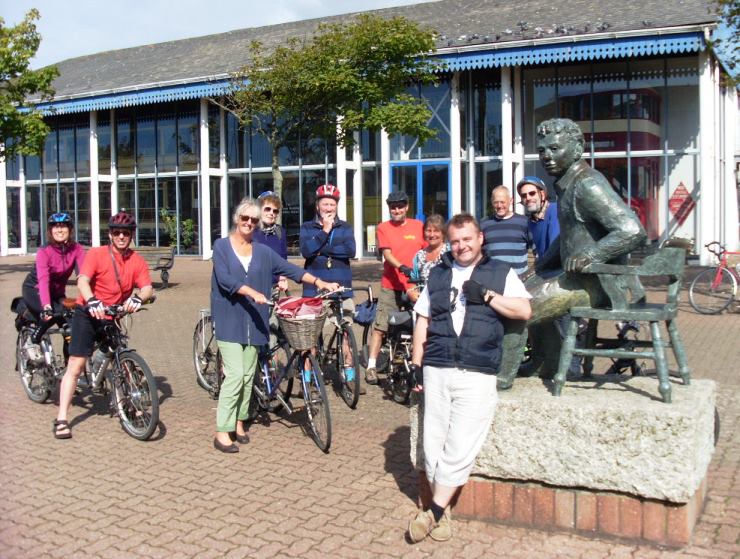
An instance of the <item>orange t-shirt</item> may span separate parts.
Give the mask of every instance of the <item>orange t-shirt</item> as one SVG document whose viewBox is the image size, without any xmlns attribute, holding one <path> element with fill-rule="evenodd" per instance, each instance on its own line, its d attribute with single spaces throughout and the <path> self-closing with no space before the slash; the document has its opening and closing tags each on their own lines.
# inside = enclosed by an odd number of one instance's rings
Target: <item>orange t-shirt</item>
<svg viewBox="0 0 740 559">
<path fill-rule="evenodd" d="M 101 300 L 105 306 L 123 303 L 132 293 L 134 287 L 141 288 L 152 284 L 146 261 L 132 250 L 128 250 L 124 256 L 107 246 L 92 248 L 88 251 L 79 274 L 89 278 L 92 291 L 95 297 Z M 120 285 L 112 264 L 111 253 L 115 260 L 120 280 Z M 77 301 L 82 306 L 85 302 L 80 294 Z"/>
<path fill-rule="evenodd" d="M 385 249 L 390 249 L 394 257 L 407 266 L 412 267 L 414 255 L 427 244 L 423 237 L 423 222 L 408 217 L 403 224 L 397 224 L 391 220 L 380 223 L 376 231 L 378 247 L 381 251 Z M 385 261 L 380 286 L 397 291 L 404 291 L 411 287 L 405 275 Z"/>
</svg>

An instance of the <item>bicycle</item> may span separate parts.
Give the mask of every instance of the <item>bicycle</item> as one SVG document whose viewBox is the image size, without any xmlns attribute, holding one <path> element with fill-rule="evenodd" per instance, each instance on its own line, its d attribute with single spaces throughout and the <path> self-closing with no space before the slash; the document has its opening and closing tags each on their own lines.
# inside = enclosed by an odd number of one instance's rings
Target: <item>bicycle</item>
<svg viewBox="0 0 740 559">
<path fill-rule="evenodd" d="M 117 415 L 124 431 L 135 439 L 148 440 L 154 432 L 159 422 L 159 407 L 158 390 L 155 378 L 147 363 L 134 349 L 128 348 L 128 338 L 125 326 L 121 322 L 126 313 L 121 305 L 112 305 L 105 308 L 105 314 L 113 319 L 99 326 L 94 353 L 78 383 L 80 387 L 89 387 L 93 394 L 110 395 L 110 403 L 111 415 Z"/>
<path fill-rule="evenodd" d="M 692 307 L 701 314 L 719 314 L 732 303 L 736 296 L 737 284 L 740 279 L 740 263 L 735 267 L 728 265 L 728 255 L 740 255 L 740 252 L 727 251 L 720 243 L 715 241 L 704 246 L 716 256 L 719 262 L 717 266 L 704 270 L 698 274 L 690 284 L 689 293 L 689 300 Z"/>
<path fill-rule="evenodd" d="M 402 306 L 401 310 L 389 313 L 388 328 L 376 362 L 376 370 L 380 373 L 385 373 L 385 378 L 379 380 L 385 393 L 389 395 L 395 402 L 402 404 L 408 403 L 413 386 L 410 369 L 413 347 L 413 333 L 414 321 L 412 309 L 413 304 L 409 301 Z M 369 353 L 369 342 L 374 320 L 364 322 L 363 337 L 363 366 L 367 366 L 367 357 Z M 367 291 L 369 305 L 377 305 L 377 299 L 373 299 L 372 288 L 356 288 L 360 291 Z"/>
<path fill-rule="evenodd" d="M 317 356 L 319 364 L 325 376 L 331 378 L 332 384 L 344 402 L 352 409 L 356 408 L 360 393 L 360 368 L 357 345 L 351 322 L 344 317 L 341 298 L 333 297 L 328 299 L 329 322 L 332 327 L 331 334 L 325 337 L 323 331 L 319 336 L 317 344 Z M 342 287 L 337 293 L 341 293 L 350 290 Z"/>
<path fill-rule="evenodd" d="M 290 403 L 294 377 L 299 377 L 309 430 L 316 445 L 325 453 L 329 452 L 332 436 L 331 414 L 322 371 L 317 358 L 312 351 L 323 326 L 327 313 L 325 309 L 320 316 L 314 319 L 289 319 L 278 316 L 280 327 L 288 343 L 279 343 L 260 354 L 257 374 L 255 376 L 250 414 L 250 420 L 254 420 L 260 411 L 276 413 L 284 409 L 290 414 L 296 412 Z M 304 363 L 308 362 L 311 368 L 305 370 Z M 323 299 L 329 294 L 318 296 Z"/>
<path fill-rule="evenodd" d="M 11 304 L 11 311 L 16 313 L 15 323 L 18 333 L 16 343 L 16 369 L 20 376 L 23 387 L 29 399 L 37 403 L 44 403 L 48 398 L 65 373 L 67 360 L 67 349 L 71 336 L 69 323 L 75 304 L 74 299 L 64 299 L 63 304 L 63 311 L 52 315 L 50 321 L 55 325 L 48 328 L 38 343 L 41 349 L 41 356 L 30 356 L 27 347 L 32 344 L 32 338 L 39 324 L 37 318 L 30 313 L 23 302 L 22 297 L 15 297 Z M 58 355 L 53 340 L 57 336 L 62 337 L 63 355 Z"/>
</svg>

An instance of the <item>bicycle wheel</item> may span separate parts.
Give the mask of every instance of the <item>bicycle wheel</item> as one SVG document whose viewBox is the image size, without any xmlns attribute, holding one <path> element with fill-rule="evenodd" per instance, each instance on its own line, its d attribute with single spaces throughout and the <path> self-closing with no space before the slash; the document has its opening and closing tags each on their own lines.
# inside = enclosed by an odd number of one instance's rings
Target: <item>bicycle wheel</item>
<svg viewBox="0 0 740 559">
<path fill-rule="evenodd" d="M 328 454 L 331 442 L 331 418 L 329 404 L 321 370 L 314 355 L 307 353 L 312 368 L 308 380 L 305 373 L 301 374 L 301 382 L 305 404 L 307 418 L 314 441 L 321 450 Z"/>
<path fill-rule="evenodd" d="M 52 387 L 52 380 L 53 374 L 49 369 L 45 362 L 40 364 L 33 363 L 27 357 L 24 347 L 30 341 L 33 334 L 33 329 L 26 326 L 19 331 L 16 346 L 16 363 L 23 387 L 29 399 L 37 403 L 42 403 L 46 401 L 50 395 Z"/>
<path fill-rule="evenodd" d="M 338 375 L 341 380 L 341 384 L 339 390 L 341 397 L 344 401 L 351 409 L 355 409 L 359 399 L 360 391 L 360 365 L 356 342 L 351 325 L 344 323 L 341 327 L 340 334 L 337 338 L 337 359 Z M 353 369 L 354 373 L 353 377 L 350 381 L 346 377 L 346 371 L 347 367 Z M 344 355 L 344 341 L 349 349 L 349 355 Z"/>
<path fill-rule="evenodd" d="M 696 276 L 689 287 L 689 300 L 692 307 L 698 312 L 704 314 L 715 314 L 719 313 L 729 306 L 735 296 L 736 290 L 736 280 L 730 271 L 725 268 L 714 267 L 703 271 Z"/>
<path fill-rule="evenodd" d="M 276 347 L 269 356 L 268 369 L 273 379 L 279 378 L 284 375 L 278 387 L 278 392 L 286 404 L 289 403 L 293 387 L 294 375 L 290 374 L 285 375 L 285 370 L 289 362 L 290 354 L 290 349 L 287 342 Z M 277 398 L 270 400 L 267 410 L 274 413 L 280 412 L 284 406 Z"/>
<path fill-rule="evenodd" d="M 109 371 L 112 390 L 112 404 L 117 413 L 123 429 L 131 436 L 139 440 L 146 440 L 150 438 L 158 424 L 159 407 L 158 392 L 155 378 L 145 360 L 133 350 L 127 350 L 120 353 L 119 358 L 119 365 L 113 364 L 114 370 Z"/>
<path fill-rule="evenodd" d="M 402 355 L 397 354 L 396 358 L 390 363 L 386 381 L 387 385 L 387 391 L 395 402 L 405 404 L 409 401 L 412 387 L 409 378 L 409 374 L 405 366 L 406 362 Z"/>
<path fill-rule="evenodd" d="M 223 372 L 222 365 L 215 335 L 215 330 L 212 318 L 208 315 L 201 318 L 196 325 L 193 337 L 193 355 L 197 384 L 207 391 L 213 399 L 217 399 L 223 378 Z"/>
</svg>

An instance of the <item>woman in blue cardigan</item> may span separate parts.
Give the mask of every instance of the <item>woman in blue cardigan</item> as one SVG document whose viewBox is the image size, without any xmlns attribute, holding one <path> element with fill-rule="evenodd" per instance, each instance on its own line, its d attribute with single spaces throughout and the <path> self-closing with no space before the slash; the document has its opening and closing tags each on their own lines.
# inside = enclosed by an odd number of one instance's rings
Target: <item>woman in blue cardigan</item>
<svg viewBox="0 0 740 559">
<path fill-rule="evenodd" d="M 258 204 L 253 200 L 245 197 L 238 205 L 233 216 L 234 229 L 228 237 L 216 240 L 213 247 L 213 269 L 211 287 L 211 312 L 215 325 L 217 342 L 224 364 L 224 379 L 219 396 L 214 447 L 222 452 L 233 453 L 239 450 L 232 440 L 245 444 L 249 442 L 244 423 L 247 417 L 259 347 L 268 343 L 269 332 L 267 303 L 270 297 L 273 274 L 282 275 L 299 282 L 311 284 L 320 289 L 335 290 L 339 284 L 325 282 L 296 266 L 287 262 L 267 246 L 253 242 L 253 234 L 260 221 Z"/>
</svg>

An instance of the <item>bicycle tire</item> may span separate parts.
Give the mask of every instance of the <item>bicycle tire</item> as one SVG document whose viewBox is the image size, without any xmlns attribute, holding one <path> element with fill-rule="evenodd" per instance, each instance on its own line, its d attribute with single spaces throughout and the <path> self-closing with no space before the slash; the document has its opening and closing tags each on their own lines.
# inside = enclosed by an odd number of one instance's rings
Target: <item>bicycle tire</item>
<svg viewBox="0 0 740 559">
<path fill-rule="evenodd" d="M 308 353 L 312 369 L 308 381 L 305 374 L 301 374 L 301 382 L 306 414 L 309 430 L 315 443 L 323 452 L 328 453 L 331 444 L 332 430 L 330 409 L 322 373 L 314 354 Z"/>
<path fill-rule="evenodd" d="M 737 285 L 733 274 L 726 268 L 715 267 L 704 270 L 697 275 L 692 282 L 689 289 L 689 300 L 692 307 L 701 314 L 718 314 L 727 308 L 735 298 Z M 719 281 L 714 285 L 718 270 L 720 274 Z"/>
<path fill-rule="evenodd" d="M 193 357 L 197 383 L 202 388 L 208 392 L 213 399 L 218 399 L 220 388 L 223 381 L 223 371 L 220 354 L 216 340 L 212 317 L 208 315 L 199 319 L 194 330 L 193 339 Z"/>
<path fill-rule="evenodd" d="M 26 341 L 32 337 L 33 333 L 33 329 L 25 325 L 18 333 L 16 345 L 16 366 L 25 392 L 28 398 L 34 402 L 39 403 L 43 403 L 49 398 L 52 388 L 51 378 L 46 363 L 39 365 L 30 364 L 26 358 L 24 348 Z"/>
<path fill-rule="evenodd" d="M 264 402 L 259 397 L 255 387 L 265 394 L 266 390 L 263 377 L 263 361 L 266 355 L 260 355 L 257 368 L 253 382 L 252 394 L 247 419 L 251 422 L 256 418 L 260 411 L 275 413 L 280 413 L 284 407 L 282 403 L 276 398 Z M 281 343 L 270 353 L 270 358 L 276 360 L 272 366 L 278 369 L 278 374 L 283 375 L 290 359 L 290 346 L 286 343 Z M 293 388 L 294 380 L 294 375 L 289 375 L 283 378 L 278 388 L 278 391 L 285 402 L 289 403 Z"/>
<path fill-rule="evenodd" d="M 341 383 L 339 390 L 340 396 L 350 409 L 355 409 L 359 400 L 360 390 L 360 378 L 361 372 L 359 358 L 356 341 L 350 324 L 345 323 L 341 325 L 340 335 L 337 338 L 337 366 Z M 351 356 L 351 365 L 354 370 L 354 378 L 348 382 L 344 372 L 346 361 L 344 358 L 344 351 L 343 338 L 347 338 L 347 343 Z"/>
<path fill-rule="evenodd" d="M 394 401 L 401 404 L 405 404 L 409 402 L 412 387 L 409 378 L 409 374 L 403 366 L 391 361 L 386 379 L 387 391 Z"/>
<path fill-rule="evenodd" d="M 126 350 L 119 353 L 118 362 L 111 365 L 118 368 L 117 372 L 109 371 L 110 378 L 112 403 L 124 431 L 135 439 L 144 441 L 151 437 L 158 425 L 159 419 L 159 405 L 157 384 L 154 376 L 145 360 L 134 350 Z"/>
</svg>

